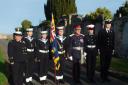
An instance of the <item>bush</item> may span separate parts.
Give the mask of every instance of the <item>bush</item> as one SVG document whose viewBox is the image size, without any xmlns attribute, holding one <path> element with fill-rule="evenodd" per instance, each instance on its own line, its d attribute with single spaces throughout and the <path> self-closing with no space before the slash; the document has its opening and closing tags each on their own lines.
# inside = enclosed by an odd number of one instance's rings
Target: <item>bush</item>
<svg viewBox="0 0 128 85">
<path fill-rule="evenodd" d="M 3 56 L 4 58 L 4 55 L 0 47 L 0 85 L 8 85 L 8 83 L 7 78 L 5 72 L 6 74 L 6 65 L 3 63 L 5 62 Z"/>
</svg>

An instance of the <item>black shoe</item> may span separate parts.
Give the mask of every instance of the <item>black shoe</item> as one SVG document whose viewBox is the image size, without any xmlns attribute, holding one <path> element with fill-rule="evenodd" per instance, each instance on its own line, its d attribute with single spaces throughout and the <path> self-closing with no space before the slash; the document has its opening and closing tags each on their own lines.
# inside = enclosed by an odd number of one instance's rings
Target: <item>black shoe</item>
<svg viewBox="0 0 128 85">
<path fill-rule="evenodd" d="M 103 79 L 102 78 L 101 83 L 105 83 L 106 81 L 107 80 Z"/>
<path fill-rule="evenodd" d="M 56 85 L 60 85 L 59 80 L 56 80 L 55 84 L 56 82 Z"/>
<path fill-rule="evenodd" d="M 59 80 L 59 83 L 64 84 L 65 83 L 64 80 Z"/>
<path fill-rule="evenodd" d="M 95 83 L 95 80 L 93 79 L 88 79 L 87 82 L 90 83 Z"/>
<path fill-rule="evenodd" d="M 103 79 L 100 81 L 103 83 L 107 82 L 111 82 L 111 80 L 107 78 Z"/>
<path fill-rule="evenodd" d="M 91 79 L 92 84 L 93 83 L 95 83 L 97 82 L 93 79 Z"/>
<path fill-rule="evenodd" d="M 106 80 L 107 82 L 111 82 L 111 81 L 108 77 Z"/>
<path fill-rule="evenodd" d="M 24 85 L 33 85 L 33 83 L 32 82 L 28 82 Z"/>
<path fill-rule="evenodd" d="M 81 81 L 79 80 L 73 80 L 75 84 L 81 84 Z"/>
<path fill-rule="evenodd" d="M 45 80 L 46 81 L 41 81 L 41 85 L 45 85 L 49 83 Z"/>
<path fill-rule="evenodd" d="M 45 82 L 43 81 L 41 81 L 41 85 L 45 85 Z"/>
<path fill-rule="evenodd" d="M 75 82 L 77 83 L 75 84 L 80 84 L 81 85 L 82 84 L 80 80 L 79 80 Z"/>
</svg>

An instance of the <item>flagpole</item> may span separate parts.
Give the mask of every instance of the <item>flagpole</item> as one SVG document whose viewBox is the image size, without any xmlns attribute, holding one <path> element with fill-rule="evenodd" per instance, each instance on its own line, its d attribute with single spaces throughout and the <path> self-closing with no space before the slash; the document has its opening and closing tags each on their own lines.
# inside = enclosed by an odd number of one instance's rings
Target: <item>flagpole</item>
<svg viewBox="0 0 128 85">
<path fill-rule="evenodd" d="M 54 57 L 53 57 L 54 68 L 54 72 L 55 84 L 56 82 L 56 64 L 54 62 Z M 51 25 L 52 27 L 52 25 L 54 21 L 53 22 L 54 17 L 53 19 L 53 12 L 52 14 L 52 18 L 51 22 L 52 20 Z M 51 33 L 49 34 L 52 34 L 52 31 L 50 30 Z"/>
<path fill-rule="evenodd" d="M 56 67 L 55 62 L 54 64 L 54 76 L 55 80 L 54 80 L 56 84 Z M 53 57 L 53 62 L 54 62 L 54 58 Z"/>
</svg>

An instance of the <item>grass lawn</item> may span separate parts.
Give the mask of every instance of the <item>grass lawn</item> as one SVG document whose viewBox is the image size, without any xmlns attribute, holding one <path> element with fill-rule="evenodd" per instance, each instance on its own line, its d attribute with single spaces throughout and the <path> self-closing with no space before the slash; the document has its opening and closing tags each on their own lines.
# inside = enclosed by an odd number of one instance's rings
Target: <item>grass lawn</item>
<svg viewBox="0 0 128 85">
<path fill-rule="evenodd" d="M 1 49 L 0 47 L 0 85 L 7 85 L 7 79 L 5 75 L 6 71 L 5 72 L 6 67 L 4 63 L 4 60 L 3 56 L 4 58 L 4 54 Z"/>
<path fill-rule="evenodd" d="M 125 74 L 128 76 L 128 59 L 124 58 L 119 58 L 113 57 L 111 63 L 110 70 L 114 71 Z M 100 58 L 98 56 L 97 58 L 97 68 L 99 69 L 100 62 Z"/>
<path fill-rule="evenodd" d="M 116 70 L 122 72 L 124 72 L 128 74 L 128 59 L 120 58 L 113 58 L 112 61 L 111 66 L 113 67 L 110 69 Z"/>
</svg>

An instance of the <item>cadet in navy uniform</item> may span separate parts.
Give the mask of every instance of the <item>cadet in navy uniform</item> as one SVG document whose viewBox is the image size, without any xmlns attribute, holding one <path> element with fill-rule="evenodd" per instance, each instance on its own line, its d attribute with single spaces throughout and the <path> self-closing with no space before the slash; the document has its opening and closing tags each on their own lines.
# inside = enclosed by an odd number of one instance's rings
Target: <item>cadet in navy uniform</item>
<svg viewBox="0 0 128 85">
<path fill-rule="evenodd" d="M 109 19 L 105 21 L 105 28 L 103 28 L 103 29 L 99 31 L 98 36 L 98 45 L 99 43 L 98 47 L 99 45 L 100 54 L 100 58 L 101 66 L 100 64 L 101 70 L 101 74 L 102 82 L 109 81 L 111 80 L 108 78 L 109 72 L 108 72 L 112 57 L 112 55 L 114 52 L 114 32 L 112 28 L 111 27 L 111 20 Z"/>
<path fill-rule="evenodd" d="M 8 44 L 8 55 L 9 59 L 12 69 L 13 80 L 14 84 L 12 85 L 23 85 L 23 82 L 24 78 L 23 80 L 24 65 L 26 62 L 26 55 L 27 55 L 25 42 L 22 40 L 22 33 L 19 31 L 18 31 L 14 33 L 14 40 L 11 40 Z"/>
<path fill-rule="evenodd" d="M 69 40 L 70 40 L 69 45 L 70 43 L 70 50 L 69 55 L 70 55 L 69 59 L 72 60 L 73 60 L 73 79 L 75 83 L 81 83 L 80 80 L 80 63 L 81 57 L 82 53 L 81 55 L 81 50 L 83 49 L 84 43 L 84 36 L 85 35 L 81 34 L 81 26 L 79 25 L 75 25 L 74 28 L 74 34 L 71 34 Z"/>
<path fill-rule="evenodd" d="M 46 31 L 41 31 L 41 38 L 37 40 L 36 45 L 36 49 L 37 53 L 36 51 L 37 55 L 37 59 L 39 62 L 39 78 L 42 84 L 43 85 L 47 83 L 46 81 L 47 77 L 48 70 L 49 64 L 49 39 L 48 41 L 47 36 L 48 32 Z"/>
<path fill-rule="evenodd" d="M 58 83 L 63 83 L 64 85 L 63 76 L 63 70 L 64 66 L 65 54 L 65 49 L 66 45 L 65 47 L 66 39 L 66 37 L 64 35 L 64 26 L 61 26 L 57 27 L 57 34 L 58 34 L 56 38 L 57 38 L 58 45 L 57 49 L 58 47 L 58 52 L 60 59 L 59 63 L 60 61 L 60 68 L 57 72 L 56 70 L 56 79 L 60 82 Z"/>
<path fill-rule="evenodd" d="M 33 67 L 35 59 L 35 50 L 34 52 L 35 48 L 35 44 L 36 46 L 35 39 L 32 37 L 33 33 L 33 28 L 28 28 L 27 30 L 26 28 L 27 34 L 28 35 L 24 38 L 25 44 L 26 42 L 27 52 L 27 56 L 26 61 L 27 59 L 26 67 L 27 71 L 26 72 L 26 83 L 28 84 L 32 84 L 31 80 L 32 82 L 33 68 Z"/>
<path fill-rule="evenodd" d="M 88 33 L 89 34 L 85 35 L 84 44 L 84 50 L 87 54 L 86 59 L 87 70 L 87 74 L 88 82 L 94 82 L 94 79 L 93 79 L 95 72 L 96 60 L 96 56 L 98 51 L 97 50 L 97 39 L 95 34 L 94 33 L 94 25 L 92 24 L 88 25 L 87 24 Z"/>
</svg>

